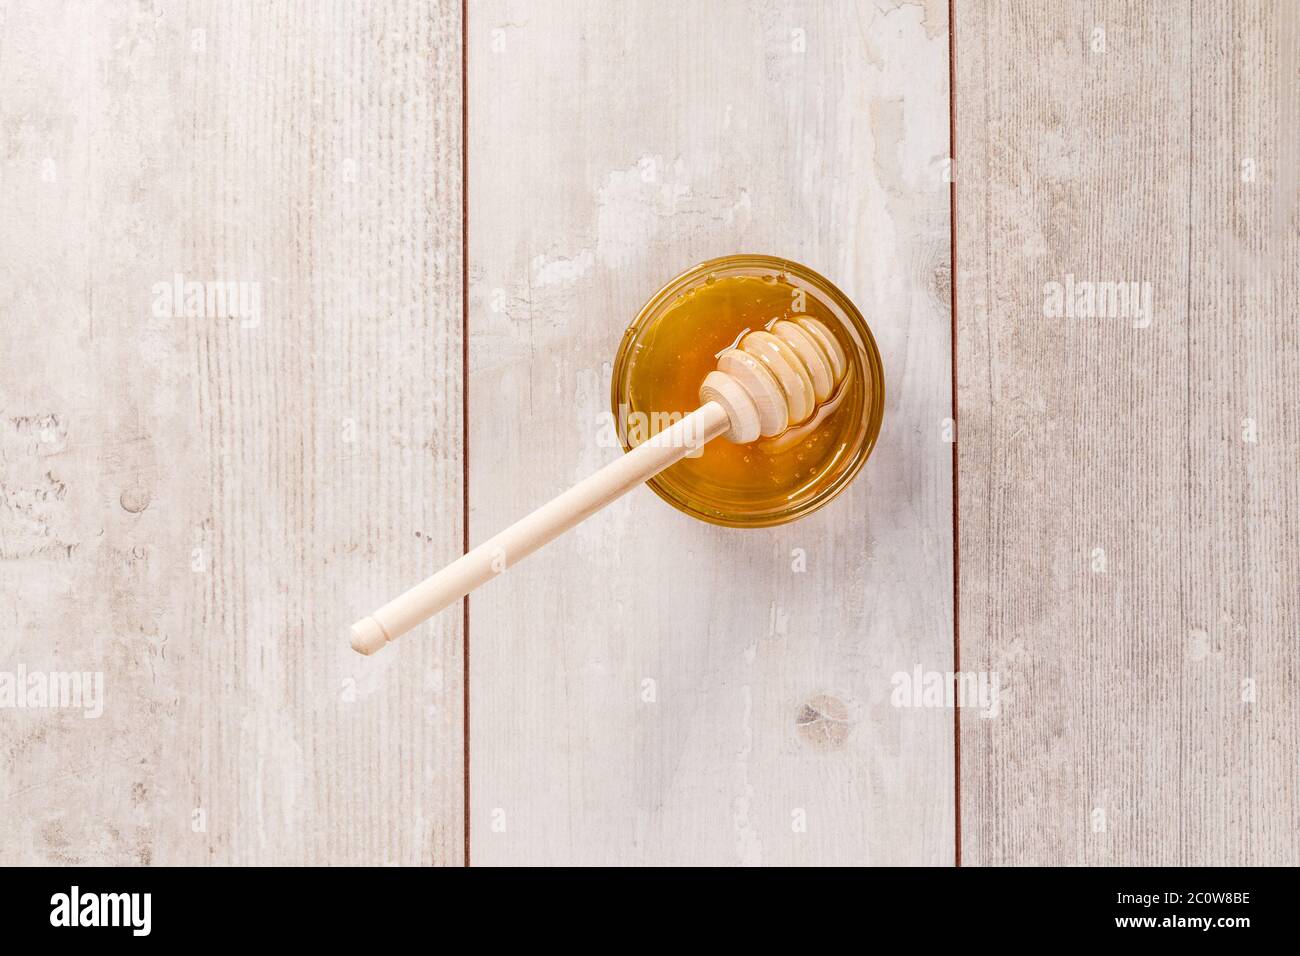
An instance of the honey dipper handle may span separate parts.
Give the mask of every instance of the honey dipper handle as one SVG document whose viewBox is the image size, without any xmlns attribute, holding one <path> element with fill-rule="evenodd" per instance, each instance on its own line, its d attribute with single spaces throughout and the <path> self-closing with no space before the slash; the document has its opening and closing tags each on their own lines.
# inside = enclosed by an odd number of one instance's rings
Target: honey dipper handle
<svg viewBox="0 0 1300 956">
<path fill-rule="evenodd" d="M 729 416 L 721 404 L 711 401 L 585 479 L 352 626 L 352 648 L 363 654 L 372 654 L 607 505 L 729 429 Z"/>
</svg>

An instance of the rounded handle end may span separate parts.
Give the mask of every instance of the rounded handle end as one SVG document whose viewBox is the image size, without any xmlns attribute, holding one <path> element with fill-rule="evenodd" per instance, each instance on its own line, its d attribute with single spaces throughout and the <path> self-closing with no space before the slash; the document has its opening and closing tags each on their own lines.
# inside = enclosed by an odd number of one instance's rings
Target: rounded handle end
<svg viewBox="0 0 1300 956">
<path fill-rule="evenodd" d="M 382 626 L 374 617 L 370 616 L 352 625 L 351 629 L 351 645 L 354 650 L 363 655 L 370 655 L 383 648 L 390 641 L 387 633 Z"/>
</svg>

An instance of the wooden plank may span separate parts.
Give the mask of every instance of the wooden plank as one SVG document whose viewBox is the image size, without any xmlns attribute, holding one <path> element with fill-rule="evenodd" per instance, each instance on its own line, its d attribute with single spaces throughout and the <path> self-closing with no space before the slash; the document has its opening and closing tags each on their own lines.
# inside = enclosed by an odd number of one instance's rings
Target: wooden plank
<svg viewBox="0 0 1300 956">
<path fill-rule="evenodd" d="M 1297 335 L 1296 138 L 1296 9 L 1288 3 L 1163 5 L 998 2 L 958 4 L 956 17 L 957 277 L 960 516 L 960 638 L 963 669 L 1000 672 L 1004 707 L 997 720 L 962 719 L 960 778 L 964 864 L 1297 864 L 1297 750 L 1300 727 L 1300 592 L 1294 531 L 1300 526 L 1299 425 L 1282 410 L 1300 387 Z M 1138 282 L 1152 291 L 1149 315 L 1049 315 L 1068 281 Z M 1247 158 L 1256 178 L 1242 181 Z"/>
<path fill-rule="evenodd" d="M 852 489 L 825 510 L 786 528 L 740 532 L 696 523 L 639 489 L 471 598 L 471 862 L 475 863 L 951 863 L 953 855 L 952 713 L 890 705 L 894 672 L 952 669 L 951 447 L 941 435 L 950 404 L 947 40 L 946 5 L 723 3 L 528 3 L 492 0 L 469 10 L 470 531 L 476 543 L 607 460 L 615 451 L 597 446 L 597 417 L 608 408 L 610 365 L 625 327 L 658 285 L 696 261 L 738 251 L 769 251 L 807 263 L 835 280 L 866 313 L 882 348 L 889 395 L 881 444 Z M 807 573 L 791 570 L 796 548 L 807 552 Z"/>
<path fill-rule="evenodd" d="M 6 137 L 0 184 L 0 312 L 0 440 L 1 671 L 102 673 L 103 716 L 58 709 L 0 711 L 0 859 L 7 863 L 460 863 L 462 856 L 461 626 L 454 615 L 371 661 L 347 648 L 350 620 L 461 549 L 460 11 L 457 3 L 392 3 L 165 4 L 157 11 L 108 3 L 9 2 L 0 13 L 0 126 Z M 167 288 L 178 273 L 189 283 L 244 282 L 248 307 L 176 314 Z"/>
</svg>

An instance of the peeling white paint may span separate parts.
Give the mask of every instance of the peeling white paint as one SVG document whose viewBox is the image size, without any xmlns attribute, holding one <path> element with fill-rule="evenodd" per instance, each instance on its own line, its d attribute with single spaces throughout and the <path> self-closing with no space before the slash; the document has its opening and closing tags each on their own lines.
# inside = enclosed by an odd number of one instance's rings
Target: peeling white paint
<svg viewBox="0 0 1300 956">
<path fill-rule="evenodd" d="M 570 258 L 557 257 L 548 259 L 545 255 L 539 255 L 534 258 L 531 265 L 534 286 L 541 287 L 571 283 L 583 277 L 590 271 L 595 259 L 593 252 L 589 249 L 584 249 L 576 255 Z"/>
</svg>

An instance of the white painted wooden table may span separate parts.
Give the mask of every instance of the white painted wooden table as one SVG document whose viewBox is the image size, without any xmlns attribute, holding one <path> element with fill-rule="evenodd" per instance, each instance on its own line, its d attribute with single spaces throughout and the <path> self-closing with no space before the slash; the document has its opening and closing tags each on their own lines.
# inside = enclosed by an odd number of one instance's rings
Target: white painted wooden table
<svg viewBox="0 0 1300 956">
<path fill-rule="evenodd" d="M 1299 16 L 1284 0 L 1161 6 L 956 1 L 893 3 L 293 2 L 0 3 L 0 636 L 0 863 L 896 864 L 1300 863 L 1300 478 L 1297 189 Z M 881 344 L 889 394 L 880 444 L 855 486 L 823 511 L 785 528 L 739 532 L 693 522 L 641 489 L 382 654 L 362 659 L 347 648 L 347 624 L 608 459 L 597 435 L 620 333 L 662 281 L 699 260 L 740 250 L 779 253 L 825 272 L 861 307 Z M 898 705 L 896 674 L 951 672 L 999 681 L 998 711 Z M 102 715 L 88 707 L 6 706 L 5 683 L 74 673 L 102 676 Z M 1137 314 L 1052 314 L 1053 291 L 1083 283 L 1138 283 Z"/>
</svg>

